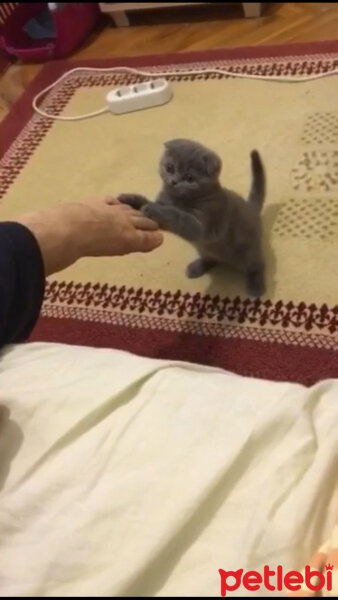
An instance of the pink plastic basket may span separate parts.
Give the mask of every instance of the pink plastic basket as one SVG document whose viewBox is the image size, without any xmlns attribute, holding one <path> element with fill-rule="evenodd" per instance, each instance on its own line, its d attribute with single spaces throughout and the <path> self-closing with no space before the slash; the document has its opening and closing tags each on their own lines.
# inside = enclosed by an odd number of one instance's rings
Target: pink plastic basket
<svg viewBox="0 0 338 600">
<path fill-rule="evenodd" d="M 23 28 L 27 21 L 35 16 L 46 7 L 46 3 L 8 3 L 12 6 L 10 13 L 1 25 L 1 31 L 0 44 L 4 50 L 25 62 L 43 62 L 50 59 L 61 58 L 67 56 L 82 42 L 95 25 L 99 14 L 99 8 L 97 3 L 65 3 L 62 8 L 51 12 L 54 21 L 55 37 L 36 40 L 32 40 L 25 32 Z"/>
</svg>

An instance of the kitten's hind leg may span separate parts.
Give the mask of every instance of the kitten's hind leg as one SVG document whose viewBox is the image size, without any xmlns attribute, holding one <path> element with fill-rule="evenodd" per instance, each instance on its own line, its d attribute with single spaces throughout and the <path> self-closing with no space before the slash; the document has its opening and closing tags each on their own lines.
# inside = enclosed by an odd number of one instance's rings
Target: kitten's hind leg
<svg viewBox="0 0 338 600">
<path fill-rule="evenodd" d="M 264 294 L 266 290 L 265 280 L 264 265 L 259 265 L 247 271 L 246 275 L 247 289 L 249 294 L 256 297 L 260 297 Z"/>
<path fill-rule="evenodd" d="M 120 194 L 117 199 L 121 203 L 126 204 L 131 207 L 137 210 L 139 210 L 144 206 L 149 203 L 149 200 L 143 196 L 138 194 Z"/>
<path fill-rule="evenodd" d="M 198 278 L 202 276 L 214 267 L 217 263 L 215 260 L 207 258 L 199 258 L 188 264 L 186 270 L 186 274 L 188 278 Z"/>
</svg>

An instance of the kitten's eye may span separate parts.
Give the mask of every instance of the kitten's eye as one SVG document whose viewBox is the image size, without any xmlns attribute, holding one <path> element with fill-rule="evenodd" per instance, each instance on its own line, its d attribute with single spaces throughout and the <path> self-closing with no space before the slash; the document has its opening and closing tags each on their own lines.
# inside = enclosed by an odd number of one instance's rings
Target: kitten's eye
<svg viewBox="0 0 338 600">
<path fill-rule="evenodd" d="M 189 183 L 193 183 L 195 180 L 193 176 L 191 175 L 187 175 L 186 177 L 186 181 Z"/>
<path fill-rule="evenodd" d="M 166 170 L 169 174 L 173 174 L 174 172 L 174 165 L 170 163 L 166 165 Z"/>
</svg>

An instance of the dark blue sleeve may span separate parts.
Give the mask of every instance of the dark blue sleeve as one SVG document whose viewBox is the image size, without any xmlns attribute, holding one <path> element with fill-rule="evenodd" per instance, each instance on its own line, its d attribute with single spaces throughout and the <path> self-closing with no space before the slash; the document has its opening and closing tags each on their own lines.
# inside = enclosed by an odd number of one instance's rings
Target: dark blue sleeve
<svg viewBox="0 0 338 600">
<path fill-rule="evenodd" d="M 7 344 L 21 342 L 29 336 L 38 318 L 42 303 L 45 283 L 44 267 L 40 249 L 34 236 L 27 228 L 20 224 L 11 222 L 7 223 L 0 223 L 0 348 Z"/>
</svg>

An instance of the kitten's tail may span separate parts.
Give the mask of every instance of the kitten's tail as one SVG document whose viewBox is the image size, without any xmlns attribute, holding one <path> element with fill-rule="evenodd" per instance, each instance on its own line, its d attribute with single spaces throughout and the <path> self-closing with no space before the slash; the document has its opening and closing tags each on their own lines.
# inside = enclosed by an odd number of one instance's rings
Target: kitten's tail
<svg viewBox="0 0 338 600">
<path fill-rule="evenodd" d="M 265 172 L 263 164 L 260 156 L 257 150 L 253 150 L 251 153 L 251 158 L 252 180 L 251 188 L 249 194 L 248 201 L 255 205 L 260 213 L 264 203 L 266 187 Z"/>
</svg>

